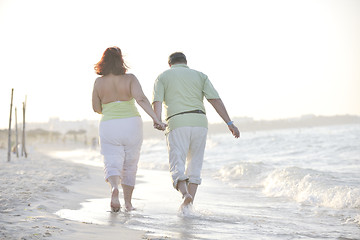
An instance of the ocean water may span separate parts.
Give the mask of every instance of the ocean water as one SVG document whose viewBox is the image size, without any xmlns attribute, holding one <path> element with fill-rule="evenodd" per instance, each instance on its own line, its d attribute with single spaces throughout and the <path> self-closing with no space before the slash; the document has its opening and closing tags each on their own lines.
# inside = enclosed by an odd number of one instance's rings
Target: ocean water
<svg viewBox="0 0 360 240">
<path fill-rule="evenodd" d="M 193 208 L 183 212 L 178 211 L 181 200 L 180 194 L 173 189 L 168 171 L 166 143 L 164 139 L 144 140 L 138 174 L 138 183 L 134 192 L 134 204 L 138 211 L 116 214 L 107 212 L 104 208 L 108 207 L 109 198 L 91 199 L 83 204 L 81 209 L 65 209 L 58 212 L 59 216 L 77 221 L 116 225 L 121 224 L 134 229 L 145 230 L 150 237 L 157 239 L 308 239 L 360 239 L 360 125 L 343 125 L 337 126 L 252 132 L 243 132 L 240 139 L 234 139 L 230 134 L 210 135 L 208 137 L 203 168 L 203 182 L 199 187 Z M 57 153 L 61 157 L 86 164 L 102 167 L 101 158 L 97 151 L 80 149 L 76 151 Z"/>
</svg>

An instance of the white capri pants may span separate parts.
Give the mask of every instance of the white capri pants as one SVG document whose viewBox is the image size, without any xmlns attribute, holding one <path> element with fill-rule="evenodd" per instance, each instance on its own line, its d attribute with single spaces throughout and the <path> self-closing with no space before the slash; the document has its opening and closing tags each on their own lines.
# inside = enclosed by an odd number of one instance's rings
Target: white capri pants
<svg viewBox="0 0 360 240">
<path fill-rule="evenodd" d="M 141 147 L 143 139 L 143 126 L 141 117 L 130 117 L 132 118 L 113 119 L 100 122 L 99 129 L 101 152 L 103 156 L 105 180 L 107 181 L 110 176 L 120 176 L 122 185 L 134 186 L 136 177 L 138 161 L 139 161 Z"/>
<path fill-rule="evenodd" d="M 201 172 L 204 156 L 204 152 L 206 143 L 207 133 L 208 129 L 203 127 L 181 127 L 175 129 L 171 131 L 167 134 L 167 143 L 168 147 L 169 159 L 170 171 L 173 183 L 174 188 L 177 189 L 178 180 L 179 181 L 187 180 L 190 183 L 201 184 Z"/>
</svg>

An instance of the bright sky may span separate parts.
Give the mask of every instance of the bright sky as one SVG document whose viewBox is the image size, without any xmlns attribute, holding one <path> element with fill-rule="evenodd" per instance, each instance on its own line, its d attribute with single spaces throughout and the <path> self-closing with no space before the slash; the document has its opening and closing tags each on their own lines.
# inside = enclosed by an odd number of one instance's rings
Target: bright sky
<svg viewBox="0 0 360 240">
<path fill-rule="evenodd" d="M 182 50 L 187 57 L 189 66 L 207 74 L 223 100 L 231 116 L 246 116 L 258 119 L 269 119 L 294 117 L 306 114 L 326 115 L 345 114 L 360 114 L 360 0 L 301 0 L 297 1 L 239 0 L 186 0 L 182 1 L 164 0 L 141 1 L 131 0 L 76 1 L 70 0 L 53 1 L 43 0 L 0 0 L 0 113 L 0 128 L 7 128 L 11 88 L 14 88 L 14 105 L 20 109 L 27 94 L 27 120 L 31 122 L 47 122 L 50 116 L 66 120 L 99 119 L 91 107 L 91 92 L 96 76 L 93 69 L 94 64 L 99 61 L 104 50 L 110 46 L 119 46 L 125 55 L 125 60 L 131 68 L 130 72 L 135 74 L 141 82 L 144 91 L 151 102 L 153 84 L 158 74 L 167 69 L 167 56 L 173 52 Z M 222 121 L 212 108 L 207 104 L 209 120 L 213 122 Z M 151 120 L 143 111 L 143 120 Z M 19 109 L 18 119 L 22 116 Z"/>
</svg>

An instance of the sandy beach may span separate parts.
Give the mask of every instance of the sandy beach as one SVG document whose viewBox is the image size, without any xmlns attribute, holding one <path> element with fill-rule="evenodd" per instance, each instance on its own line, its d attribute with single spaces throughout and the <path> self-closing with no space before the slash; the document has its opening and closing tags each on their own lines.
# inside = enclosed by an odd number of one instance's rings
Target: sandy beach
<svg viewBox="0 0 360 240">
<path fill-rule="evenodd" d="M 110 213 L 110 188 L 103 179 L 102 159 L 98 149 L 92 149 L 82 143 L 72 143 L 53 145 L 36 144 L 37 148 L 29 149 L 29 158 L 17 158 L 13 155 L 11 162 L 6 162 L 6 150 L 0 150 L 0 239 L 171 239 L 175 240 L 264 239 L 278 240 L 289 239 L 345 239 L 358 240 L 360 235 L 360 197 L 359 178 L 360 164 L 359 153 L 360 125 L 338 126 L 250 133 L 244 133 L 240 142 L 225 135 L 212 135 L 208 137 L 201 182 L 192 210 L 184 214 L 178 211 L 182 200 L 180 194 L 173 189 L 168 169 L 166 143 L 161 139 L 148 139 L 143 142 L 135 189 L 132 202 L 137 211 L 114 213 Z M 124 202 L 120 195 L 120 199 L 122 206 Z"/>
<path fill-rule="evenodd" d="M 143 231 L 131 230 L 118 224 L 112 225 L 100 225 L 89 222 L 80 222 L 67 220 L 58 216 L 54 213 L 61 209 L 77 209 L 81 208 L 80 203 L 93 198 L 103 198 L 109 196 L 109 188 L 103 180 L 102 172 L 97 168 L 49 158 L 47 155 L 31 148 L 28 158 L 17 158 L 13 154 L 10 162 L 6 162 L 6 150 L 0 149 L 0 160 L 1 164 L 0 171 L 0 184 L 1 188 L 0 197 L 0 239 L 4 240 L 21 239 L 127 239 L 146 239 Z"/>
</svg>

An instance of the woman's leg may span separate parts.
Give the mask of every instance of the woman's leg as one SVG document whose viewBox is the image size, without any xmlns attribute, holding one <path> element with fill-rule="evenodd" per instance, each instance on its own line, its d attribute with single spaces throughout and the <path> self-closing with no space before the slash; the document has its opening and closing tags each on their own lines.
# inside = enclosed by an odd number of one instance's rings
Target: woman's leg
<svg viewBox="0 0 360 240">
<path fill-rule="evenodd" d="M 137 117 L 129 120 L 128 127 L 129 132 L 125 133 L 124 131 L 123 135 L 127 140 L 125 146 L 125 158 L 122 173 L 122 185 L 125 204 L 126 211 L 130 211 L 135 210 L 132 204 L 132 196 L 136 180 L 136 175 L 138 167 L 138 163 L 140 156 L 140 152 L 143 140 L 142 127 L 142 122 L 141 118 Z"/>
<path fill-rule="evenodd" d="M 119 187 L 122 176 L 121 177 L 123 158 L 124 152 L 122 155 L 120 154 L 113 156 L 104 155 L 104 167 L 105 177 L 106 181 L 110 184 L 111 188 L 111 201 L 110 205 L 112 211 L 117 212 L 120 210 L 119 193 Z M 121 147 L 117 147 L 117 150 L 124 149 Z"/>
<path fill-rule="evenodd" d="M 124 148 L 126 152 L 126 156 L 122 173 L 123 178 L 122 179 L 122 185 L 125 204 L 125 206 L 127 211 L 131 211 L 135 209 L 132 205 L 131 198 L 132 200 L 132 195 L 134 188 L 136 180 L 137 166 L 139 160 L 140 154 L 140 153 L 141 141 L 137 146 L 129 147 Z"/>
<path fill-rule="evenodd" d="M 119 191 L 118 187 L 120 183 L 120 176 L 111 176 L 107 179 L 111 186 L 111 202 L 110 204 L 112 211 L 117 212 L 119 211 L 121 207 L 119 199 Z"/>
<path fill-rule="evenodd" d="M 101 154 L 103 155 L 104 167 L 105 180 L 110 184 L 111 188 L 111 203 L 110 201 L 111 210 L 116 212 L 120 210 L 119 193 L 119 187 L 123 165 L 125 154 L 124 149 L 118 142 L 117 135 L 115 131 L 117 127 L 116 121 L 110 120 L 99 123 L 101 124 L 99 128 L 100 132 L 100 138 Z"/>
<path fill-rule="evenodd" d="M 132 206 L 132 204 L 131 199 L 132 201 L 132 195 L 134 188 L 134 186 L 130 186 L 128 185 L 122 184 L 123 193 L 124 197 L 126 211 L 131 211 L 136 209 Z"/>
</svg>

